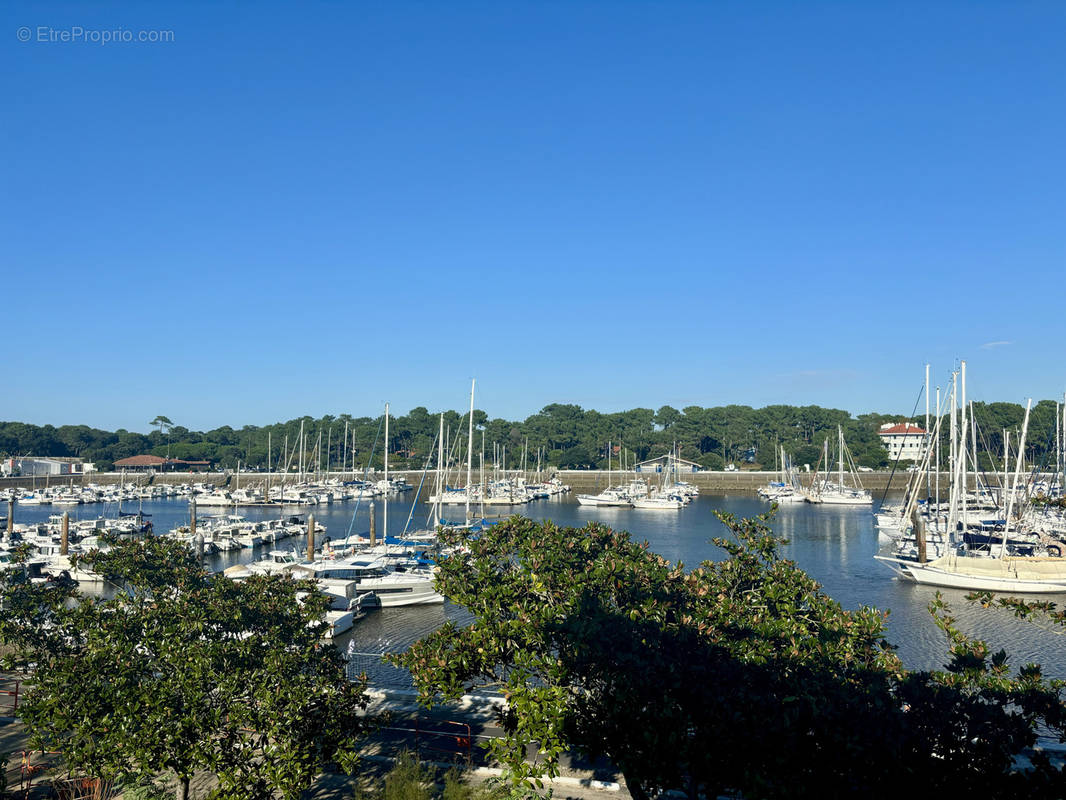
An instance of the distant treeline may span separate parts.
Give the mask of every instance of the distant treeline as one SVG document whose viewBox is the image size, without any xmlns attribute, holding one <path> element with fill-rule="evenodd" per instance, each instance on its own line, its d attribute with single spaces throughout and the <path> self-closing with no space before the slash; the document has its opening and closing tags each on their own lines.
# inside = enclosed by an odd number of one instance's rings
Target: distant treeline
<svg viewBox="0 0 1066 800">
<path fill-rule="evenodd" d="M 796 464 L 817 465 L 824 438 L 829 438 L 831 451 L 835 450 L 837 425 L 843 426 L 846 441 L 857 465 L 875 468 L 889 466 L 888 454 L 877 435 L 882 423 L 905 421 L 900 415 L 870 413 L 854 417 L 845 410 L 808 406 L 773 405 L 758 409 L 742 406 L 637 409 L 607 414 L 567 404 L 551 404 L 521 422 L 490 418 L 479 409 L 474 412 L 475 437 L 473 462 L 476 470 L 484 442 L 485 463 L 491 465 L 505 452 L 508 468 L 521 468 L 524 451 L 527 467 L 562 468 L 606 468 L 609 448 L 612 468 L 622 459 L 627 465 L 665 454 L 676 446 L 682 457 L 710 469 L 720 469 L 729 463 L 775 468 L 780 444 Z M 294 467 L 300 460 L 298 444 L 302 424 L 304 464 L 337 470 L 381 466 L 384 443 L 382 417 L 327 416 L 317 419 L 305 417 L 267 426 L 221 427 L 206 432 L 192 431 L 161 416 L 149 423 L 157 428 L 147 435 L 122 429 L 112 432 L 81 425 L 39 426 L 17 422 L 0 422 L 0 454 L 6 456 L 79 457 L 107 471 L 117 459 L 146 454 L 189 460 L 208 460 L 220 468 L 265 468 L 268 462 L 275 470 L 280 460 Z M 421 468 L 435 445 L 440 417 L 419 406 L 403 416 L 390 416 L 389 439 L 390 466 Z M 1025 408 L 1013 403 L 976 403 L 975 407 L 979 456 L 986 468 L 1001 468 L 1004 429 L 1016 446 Z M 1033 408 L 1026 454 L 1040 464 L 1055 461 L 1056 403 L 1043 400 Z M 467 420 L 463 413 L 446 411 L 445 426 L 452 462 L 465 463 Z M 948 426 L 945 418 L 941 440 L 946 443 Z M 924 414 L 909 420 L 924 426 Z"/>
</svg>

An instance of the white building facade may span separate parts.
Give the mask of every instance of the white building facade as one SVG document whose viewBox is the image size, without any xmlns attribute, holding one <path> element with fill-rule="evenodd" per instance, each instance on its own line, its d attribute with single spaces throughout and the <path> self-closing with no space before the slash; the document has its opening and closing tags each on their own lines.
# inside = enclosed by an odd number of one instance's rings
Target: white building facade
<svg viewBox="0 0 1066 800">
<path fill-rule="evenodd" d="M 926 431 L 918 426 L 905 422 L 900 423 L 889 423 L 881 425 L 879 433 L 883 446 L 888 450 L 890 461 L 907 460 L 917 463 L 924 457 L 926 444 Z"/>
<path fill-rule="evenodd" d="M 4 458 L 0 465 L 0 473 L 7 475 L 38 476 L 66 475 L 81 474 L 94 471 L 93 464 L 84 462 L 80 459 L 64 458 L 24 457 Z"/>
</svg>

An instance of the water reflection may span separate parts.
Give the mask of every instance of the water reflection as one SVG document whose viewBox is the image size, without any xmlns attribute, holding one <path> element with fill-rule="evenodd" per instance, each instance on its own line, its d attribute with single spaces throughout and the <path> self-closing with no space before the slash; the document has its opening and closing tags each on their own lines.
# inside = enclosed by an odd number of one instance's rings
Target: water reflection
<svg viewBox="0 0 1066 800">
<path fill-rule="evenodd" d="M 890 571 L 872 558 L 879 548 L 870 508 L 797 505 L 781 506 L 772 527 L 789 541 L 781 551 L 822 584 L 827 592 L 847 609 L 867 605 L 890 611 L 887 632 L 907 667 L 926 669 L 942 667 L 946 659 L 947 641 L 926 610 L 937 590 L 895 580 Z M 710 539 L 728 533 L 714 515 L 716 509 L 746 518 L 767 511 L 768 505 L 749 495 L 701 496 L 683 510 L 655 511 L 581 506 L 569 498 L 538 501 L 517 509 L 535 519 L 552 519 L 557 525 L 579 527 L 596 520 L 630 532 L 635 539 L 648 541 L 651 549 L 674 562 L 691 567 L 703 560 L 723 558 L 723 553 Z M 986 639 L 993 648 L 1006 648 L 1016 667 L 1030 660 L 1044 664 L 1046 673 L 1066 678 L 1066 638 L 1032 623 L 1016 619 L 1008 610 L 975 608 L 964 600 L 964 592 L 943 590 L 963 632 Z M 464 624 L 470 618 L 463 609 L 449 604 L 425 607 L 395 608 L 372 612 L 337 642 L 343 649 L 351 645 L 359 652 L 401 650 L 448 619 Z M 349 529 L 362 533 L 369 529 L 368 505 L 348 503 L 313 508 L 316 520 L 327 527 L 326 533 L 333 541 L 344 537 Z M 145 502 L 142 509 L 151 516 L 158 532 L 188 522 L 188 506 L 184 501 Z M 389 533 L 401 531 L 411 510 L 409 503 L 389 503 Z M 216 569 L 251 560 L 259 554 L 242 550 L 212 557 L 211 564 Z M 16 520 L 29 522 L 46 519 L 51 512 L 47 507 L 17 508 Z M 253 520 L 278 515 L 277 510 L 249 509 L 241 514 Z M 92 519 L 100 514 L 99 507 L 80 506 L 72 515 Z M 421 527 L 429 510 L 420 503 L 413 512 L 414 526 Z M 290 539 L 279 546 L 303 550 L 303 541 Z M 1054 596 L 1047 599 L 1066 605 L 1066 596 Z M 377 504 L 380 533 L 383 507 Z"/>
</svg>

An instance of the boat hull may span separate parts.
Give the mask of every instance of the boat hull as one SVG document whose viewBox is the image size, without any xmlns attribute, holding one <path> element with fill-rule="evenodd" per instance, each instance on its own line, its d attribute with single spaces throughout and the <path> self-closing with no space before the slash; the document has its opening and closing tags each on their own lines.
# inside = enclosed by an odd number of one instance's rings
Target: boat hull
<svg viewBox="0 0 1066 800">
<path fill-rule="evenodd" d="M 1066 593 L 1066 559 L 1039 557 L 1009 557 L 1004 559 L 946 556 L 923 564 L 896 559 L 880 559 L 892 564 L 901 577 L 919 584 L 973 591 L 989 591 L 1005 593 L 1033 594 Z"/>
</svg>

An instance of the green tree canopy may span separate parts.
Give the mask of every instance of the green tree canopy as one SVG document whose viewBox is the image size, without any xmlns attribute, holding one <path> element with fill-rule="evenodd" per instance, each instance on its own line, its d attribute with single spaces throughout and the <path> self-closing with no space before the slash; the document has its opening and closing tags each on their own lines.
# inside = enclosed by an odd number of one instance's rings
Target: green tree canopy
<svg viewBox="0 0 1066 800">
<path fill-rule="evenodd" d="M 639 800 L 672 788 L 711 798 L 730 791 L 754 798 L 889 796 L 910 794 L 991 797 L 1052 796 L 1062 788 L 1062 773 L 1038 757 L 1033 773 L 1015 773 L 1012 759 L 1034 742 L 1037 725 L 1062 733 L 1064 707 L 1057 688 L 1044 680 L 1037 667 L 1025 667 L 1015 679 L 1006 674 L 1006 658 L 956 633 L 946 615 L 939 618 L 952 637 L 948 669 L 934 673 L 905 671 L 883 634 L 885 615 L 868 607 L 846 612 L 792 562 L 782 559 L 766 518 L 739 520 L 722 515 L 732 537 L 714 540 L 728 556 L 687 573 L 602 523 L 566 529 L 517 517 L 474 536 L 453 531 L 441 533 L 444 544 L 457 549 L 441 563 L 437 589 L 473 614 L 471 626 L 445 625 L 396 659 L 412 670 L 423 702 L 488 687 L 501 687 L 509 704 L 502 718 L 508 736 L 489 747 L 520 778 L 554 768 L 559 754 L 568 749 L 608 758 L 623 772 L 630 792 Z M 538 766 L 526 761 L 528 748 L 540 753 Z"/>
<path fill-rule="evenodd" d="M 108 780 L 142 777 L 169 770 L 179 779 L 179 798 L 195 770 L 209 770 L 219 778 L 218 798 L 297 798 L 327 760 L 353 766 L 356 742 L 367 728 L 363 687 L 348 681 L 340 654 L 321 641 L 326 602 L 311 583 L 276 577 L 254 577 L 240 583 L 206 573 L 180 542 L 152 537 L 145 541 L 124 541 L 84 559 L 91 567 L 122 588 L 112 600 L 96 600 L 75 595 L 73 589 L 18 582 L 14 569 L 0 576 L 0 600 L 7 611 L 0 619 L 0 640 L 13 649 L 4 666 L 32 673 L 32 686 L 19 709 L 35 748 L 62 752 L 71 767 Z"/>
<path fill-rule="evenodd" d="M 496 445 L 507 448 L 509 465 L 516 465 L 520 449 L 541 453 L 547 463 L 582 465 L 568 451 L 580 446 L 592 465 L 605 458 L 607 443 L 620 444 L 637 462 L 662 455 L 678 446 L 683 457 L 714 468 L 754 452 L 755 465 L 773 469 L 781 445 L 797 464 L 816 462 L 798 455 L 803 448 L 820 448 L 825 437 L 834 438 L 839 423 L 857 464 L 871 467 L 888 465 L 888 455 L 877 434 L 881 423 L 906 421 L 906 415 L 870 413 L 852 417 L 847 411 L 810 406 L 772 405 L 757 409 L 745 406 L 639 408 L 607 413 L 570 404 L 551 404 L 523 420 L 491 419 L 483 410 L 474 410 L 474 427 L 484 434 L 488 463 Z M 326 415 L 317 420 L 309 416 L 265 426 L 221 426 L 205 432 L 188 430 L 160 414 L 150 424 L 154 429 L 147 435 L 122 430 L 110 432 L 79 426 L 37 426 L 14 422 L 0 422 L 0 455 L 79 456 L 106 466 L 118 459 L 151 452 L 176 454 L 188 452 L 226 468 L 234 468 L 238 460 L 247 466 L 266 467 L 269 440 L 272 466 L 278 464 L 282 449 L 297 464 L 301 422 L 305 436 L 304 462 L 380 467 L 383 462 L 383 418 Z M 439 413 L 420 406 L 390 419 L 390 464 L 397 468 L 422 468 L 436 439 Z M 1004 428 L 1015 442 L 1024 408 L 1014 403 L 975 404 L 980 460 L 987 469 L 1001 463 Z M 1055 403 L 1041 400 L 1033 410 L 1027 453 L 1038 464 L 1047 464 L 1054 454 Z M 444 411 L 451 459 L 465 462 L 467 412 Z M 941 448 L 946 446 L 949 425 L 942 425 Z M 480 452 L 480 434 L 473 445 Z M 196 450 L 180 449 L 195 444 Z"/>
</svg>

